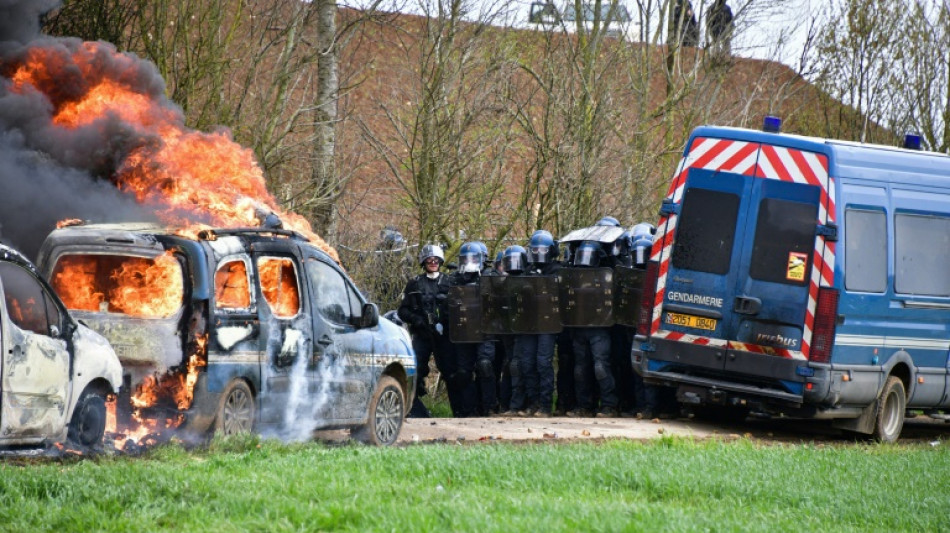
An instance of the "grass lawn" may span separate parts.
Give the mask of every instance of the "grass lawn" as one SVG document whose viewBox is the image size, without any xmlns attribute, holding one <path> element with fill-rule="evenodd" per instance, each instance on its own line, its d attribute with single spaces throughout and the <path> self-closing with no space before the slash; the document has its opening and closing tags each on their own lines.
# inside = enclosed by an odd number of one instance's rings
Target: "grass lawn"
<svg viewBox="0 0 950 533">
<path fill-rule="evenodd" d="M 319 530 L 400 531 L 950 531 L 950 444 L 899 446 L 865 445 L 761 445 L 751 441 L 695 441 L 668 438 L 648 443 L 618 441 L 554 444 L 421 445 L 383 449 L 355 445 L 333 446 L 317 443 L 289 445 L 247 437 L 213 441 L 208 448 L 189 451 L 168 445 L 141 456 L 59 461 L 8 461 L 0 465 L 0 529 L 7 531 L 315 531 Z"/>
</svg>

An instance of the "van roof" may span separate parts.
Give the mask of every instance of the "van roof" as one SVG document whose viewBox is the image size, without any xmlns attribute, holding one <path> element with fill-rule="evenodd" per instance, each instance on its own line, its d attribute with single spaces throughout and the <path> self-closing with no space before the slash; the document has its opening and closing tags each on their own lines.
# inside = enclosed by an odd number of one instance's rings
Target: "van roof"
<svg viewBox="0 0 950 533">
<path fill-rule="evenodd" d="M 950 156 L 941 153 L 908 149 L 894 146 L 829 139 L 785 133 L 774 133 L 742 128 L 711 126 L 700 126 L 694 130 L 683 154 L 690 150 L 694 138 L 699 137 L 723 138 L 774 145 L 826 154 L 829 159 L 829 175 L 834 178 L 848 178 L 896 183 L 905 183 L 950 187 Z"/>
</svg>

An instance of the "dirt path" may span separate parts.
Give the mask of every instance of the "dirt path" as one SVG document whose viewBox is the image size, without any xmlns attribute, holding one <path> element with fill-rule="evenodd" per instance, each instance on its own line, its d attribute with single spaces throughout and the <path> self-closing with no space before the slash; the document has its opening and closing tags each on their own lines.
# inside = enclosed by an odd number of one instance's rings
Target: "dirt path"
<svg viewBox="0 0 950 533">
<path fill-rule="evenodd" d="M 832 428 L 827 421 L 759 420 L 751 419 L 735 424 L 716 424 L 694 419 L 683 418 L 668 420 L 641 420 L 630 418 L 603 419 L 593 418 L 432 418 L 426 419 L 406 418 L 398 443 L 405 443 L 518 441 L 535 441 L 580 440 L 610 438 L 623 438 L 641 440 L 670 436 L 691 437 L 701 439 L 712 437 L 730 439 L 748 437 L 777 442 L 863 442 L 867 439 Z M 923 417 L 906 420 L 900 443 L 926 442 L 932 444 L 950 440 L 950 424 Z"/>
</svg>

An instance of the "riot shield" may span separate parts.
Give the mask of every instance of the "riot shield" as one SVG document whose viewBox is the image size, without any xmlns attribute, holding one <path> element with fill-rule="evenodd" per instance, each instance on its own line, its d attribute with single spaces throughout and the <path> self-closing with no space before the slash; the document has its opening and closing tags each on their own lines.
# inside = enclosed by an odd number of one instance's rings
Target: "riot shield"
<svg viewBox="0 0 950 533">
<path fill-rule="evenodd" d="M 613 294 L 614 276 L 613 268 L 563 268 L 558 272 L 560 293 L 561 319 L 564 326 L 571 327 L 608 327 L 614 324 L 613 308 L 614 298 Z"/>
<path fill-rule="evenodd" d="M 480 285 L 482 320 L 481 325 L 482 332 L 487 335 L 511 333 L 509 322 L 510 311 L 506 289 L 508 276 L 482 276 L 480 280 Z"/>
<path fill-rule="evenodd" d="M 591 226 L 569 232 L 560 239 L 560 243 L 566 243 L 586 241 L 595 241 L 604 244 L 614 243 L 624 232 L 624 228 L 613 226 Z"/>
<path fill-rule="evenodd" d="M 526 334 L 559 333 L 562 329 L 558 303 L 559 297 L 558 280 L 556 276 L 510 276 L 507 283 L 507 291 L 511 305 L 510 328 L 513 333 Z"/>
<path fill-rule="evenodd" d="M 642 287 L 646 270 L 637 268 L 624 266 L 620 266 L 615 269 L 615 290 L 614 313 L 615 322 L 627 326 L 636 327 L 638 322 L 642 295 Z"/>
<path fill-rule="evenodd" d="M 481 330 L 482 314 L 482 302 L 479 284 L 472 285 L 454 286 L 449 288 L 448 293 L 449 340 L 454 343 L 476 343 L 485 340 Z"/>
</svg>

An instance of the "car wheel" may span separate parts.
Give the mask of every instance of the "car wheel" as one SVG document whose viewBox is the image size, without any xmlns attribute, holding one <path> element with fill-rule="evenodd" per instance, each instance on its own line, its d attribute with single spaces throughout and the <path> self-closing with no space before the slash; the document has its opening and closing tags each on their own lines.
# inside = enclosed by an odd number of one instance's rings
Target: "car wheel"
<svg viewBox="0 0 950 533">
<path fill-rule="evenodd" d="M 354 435 L 360 441 L 379 446 L 391 445 L 398 438 L 406 412 L 405 395 L 402 386 L 393 377 L 384 375 L 380 379 L 368 407 L 368 418 L 367 423 L 355 430 Z"/>
<path fill-rule="evenodd" d="M 906 406 L 906 395 L 903 383 L 897 376 L 889 376 L 877 401 L 877 411 L 874 428 L 874 438 L 881 442 L 894 442 L 898 440 L 903 425 Z"/>
<path fill-rule="evenodd" d="M 217 434 L 230 435 L 241 433 L 248 433 L 253 431 L 255 419 L 255 400 L 249 386 L 242 380 L 234 380 L 226 387 L 220 399 L 215 420 L 214 430 Z"/>
<path fill-rule="evenodd" d="M 106 423 L 106 408 L 104 396 L 96 391 L 86 390 L 82 395 L 76 407 L 68 428 L 67 438 L 70 442 L 87 447 L 101 443 L 104 435 Z"/>
</svg>

